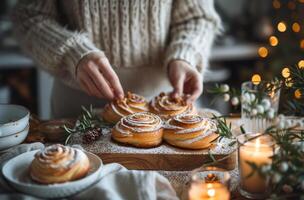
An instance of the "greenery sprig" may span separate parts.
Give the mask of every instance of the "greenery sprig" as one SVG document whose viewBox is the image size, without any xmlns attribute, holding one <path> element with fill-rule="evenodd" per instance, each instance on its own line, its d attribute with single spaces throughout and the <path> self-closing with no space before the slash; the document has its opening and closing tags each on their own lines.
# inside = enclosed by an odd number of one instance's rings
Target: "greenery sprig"
<svg viewBox="0 0 304 200">
<path fill-rule="evenodd" d="M 276 145 L 276 149 L 274 156 L 272 156 L 272 163 L 268 165 L 257 166 L 255 163 L 247 162 L 247 163 L 252 169 L 252 173 L 248 176 L 252 176 L 255 172 L 262 176 L 267 177 L 271 180 L 271 194 L 270 199 L 286 199 L 290 198 L 297 199 L 304 199 L 304 130 L 300 130 L 295 126 L 281 129 L 275 126 L 271 126 L 262 134 L 251 138 L 248 140 L 253 140 L 264 135 L 268 135 L 272 137 Z M 221 128 L 218 129 L 220 135 L 224 138 L 231 138 L 231 125 L 227 123 L 224 117 L 214 117 L 219 123 Z M 207 166 L 216 165 L 220 162 L 229 158 L 237 149 L 236 149 L 229 154 L 217 160 L 211 152 L 209 152 L 210 160 L 212 160 L 203 166 Z M 242 133 L 244 133 L 244 131 L 241 127 Z M 243 144 L 239 144 L 239 147 Z"/>
<path fill-rule="evenodd" d="M 218 117 L 218 116 L 213 115 L 213 118 L 212 119 L 216 121 L 217 127 L 217 133 L 219 136 L 219 140 L 224 139 L 222 138 L 227 138 L 232 139 L 233 135 L 231 127 L 231 122 L 228 124 L 225 117 L 223 116 Z"/>
<path fill-rule="evenodd" d="M 223 98 L 226 102 L 230 101 L 231 104 L 236 110 L 240 104 L 241 95 L 239 90 L 235 88 L 230 88 L 229 85 L 225 84 L 215 84 L 215 86 L 214 87 L 207 90 L 208 93 L 212 94 L 216 95 L 215 96 L 211 102 L 210 104 L 213 104 L 216 99 L 219 98 Z"/>
<path fill-rule="evenodd" d="M 67 135 L 65 142 L 67 145 L 71 137 L 74 133 L 83 133 L 89 130 L 97 127 L 100 128 L 108 128 L 114 126 L 111 124 L 106 122 L 96 115 L 93 111 L 93 107 L 91 104 L 88 110 L 86 107 L 82 106 L 83 113 L 82 114 L 79 118 L 74 128 L 68 128 L 68 127 L 64 125 L 63 128 L 65 131 Z"/>
</svg>

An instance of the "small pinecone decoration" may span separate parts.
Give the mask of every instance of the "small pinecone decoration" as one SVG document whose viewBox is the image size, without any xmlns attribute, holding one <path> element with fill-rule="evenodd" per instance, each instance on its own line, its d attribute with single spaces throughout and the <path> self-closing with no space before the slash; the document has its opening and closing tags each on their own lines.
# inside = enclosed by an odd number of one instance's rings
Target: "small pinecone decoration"
<svg viewBox="0 0 304 200">
<path fill-rule="evenodd" d="M 101 135 L 101 128 L 93 128 L 85 132 L 82 138 L 83 143 L 85 144 L 89 144 L 97 140 Z"/>
</svg>

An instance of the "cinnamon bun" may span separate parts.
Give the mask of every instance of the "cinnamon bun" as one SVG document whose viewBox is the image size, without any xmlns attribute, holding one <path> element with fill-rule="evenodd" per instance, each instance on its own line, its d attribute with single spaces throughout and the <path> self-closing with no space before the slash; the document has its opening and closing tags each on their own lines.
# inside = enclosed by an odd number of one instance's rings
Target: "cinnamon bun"
<svg viewBox="0 0 304 200">
<path fill-rule="evenodd" d="M 188 114 L 178 115 L 171 119 L 166 122 L 164 126 L 164 140 L 173 146 L 190 149 L 203 149 L 209 147 L 212 141 L 216 139 L 219 136 L 216 133 L 216 126 L 215 122 L 208 118 L 204 118 L 198 115 Z"/>
<path fill-rule="evenodd" d="M 89 170 L 90 166 L 89 160 L 86 154 L 82 151 L 78 149 L 66 146 L 60 144 L 56 144 L 47 147 L 43 150 L 36 153 L 35 157 L 30 166 L 30 177 L 35 181 L 39 183 L 46 184 L 62 183 L 79 179 L 85 176 Z"/>
<path fill-rule="evenodd" d="M 193 113 L 194 115 L 195 111 L 194 106 L 191 104 L 187 104 L 183 97 L 173 98 L 169 96 L 170 95 L 163 93 L 161 93 L 153 99 L 150 103 L 149 105 L 150 111 L 151 112 L 158 115 L 159 116 L 164 120 L 170 119 L 170 118 L 180 114 Z"/>
<path fill-rule="evenodd" d="M 127 144 L 138 147 L 154 147 L 160 144 L 162 140 L 163 133 L 162 124 L 162 120 L 157 115 L 147 112 L 139 112 L 141 113 L 136 113 L 123 117 L 115 126 L 112 130 L 112 138 L 116 141 L 122 143 Z"/>
<path fill-rule="evenodd" d="M 128 92 L 125 98 L 121 100 L 116 100 L 106 105 L 101 115 L 102 115 L 103 119 L 110 123 L 114 123 L 118 122 L 121 118 L 130 114 L 138 112 L 143 112 L 148 111 L 148 104 L 144 97 L 143 97 L 139 95 Z"/>
</svg>

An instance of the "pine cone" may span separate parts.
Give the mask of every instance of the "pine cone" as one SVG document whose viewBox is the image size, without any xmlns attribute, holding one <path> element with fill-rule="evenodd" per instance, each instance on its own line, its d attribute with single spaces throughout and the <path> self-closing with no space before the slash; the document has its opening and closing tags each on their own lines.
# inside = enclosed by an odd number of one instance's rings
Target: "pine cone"
<svg viewBox="0 0 304 200">
<path fill-rule="evenodd" d="M 101 128 L 93 128 L 85 132 L 82 138 L 83 143 L 85 144 L 89 144 L 97 140 L 101 135 Z"/>
</svg>

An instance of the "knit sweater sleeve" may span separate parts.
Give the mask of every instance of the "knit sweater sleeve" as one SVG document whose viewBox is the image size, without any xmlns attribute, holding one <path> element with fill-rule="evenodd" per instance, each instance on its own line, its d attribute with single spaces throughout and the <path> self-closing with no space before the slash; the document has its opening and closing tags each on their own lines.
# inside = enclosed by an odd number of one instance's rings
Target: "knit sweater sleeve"
<svg viewBox="0 0 304 200">
<path fill-rule="evenodd" d="M 210 52 L 211 47 L 214 38 L 216 34 L 220 33 L 221 27 L 221 22 L 219 17 L 215 11 L 213 4 L 213 0 L 176 0 L 173 4 L 171 16 L 170 33 L 169 45 L 166 50 L 165 66 L 169 65 L 169 62 L 175 59 L 183 60 L 187 62 L 192 66 L 197 68 L 201 73 L 207 67 L 208 63 L 208 59 Z"/>
<path fill-rule="evenodd" d="M 85 34 L 70 30 L 64 27 L 64 25 L 59 23 L 60 16 L 58 10 L 57 0 L 20 0 L 13 12 L 12 17 L 14 24 L 14 29 L 16 37 L 24 51 L 36 61 L 38 65 L 52 74 L 68 80 L 75 78 L 75 72 L 77 64 L 82 57 L 93 51 L 99 51 Z"/>
</svg>

